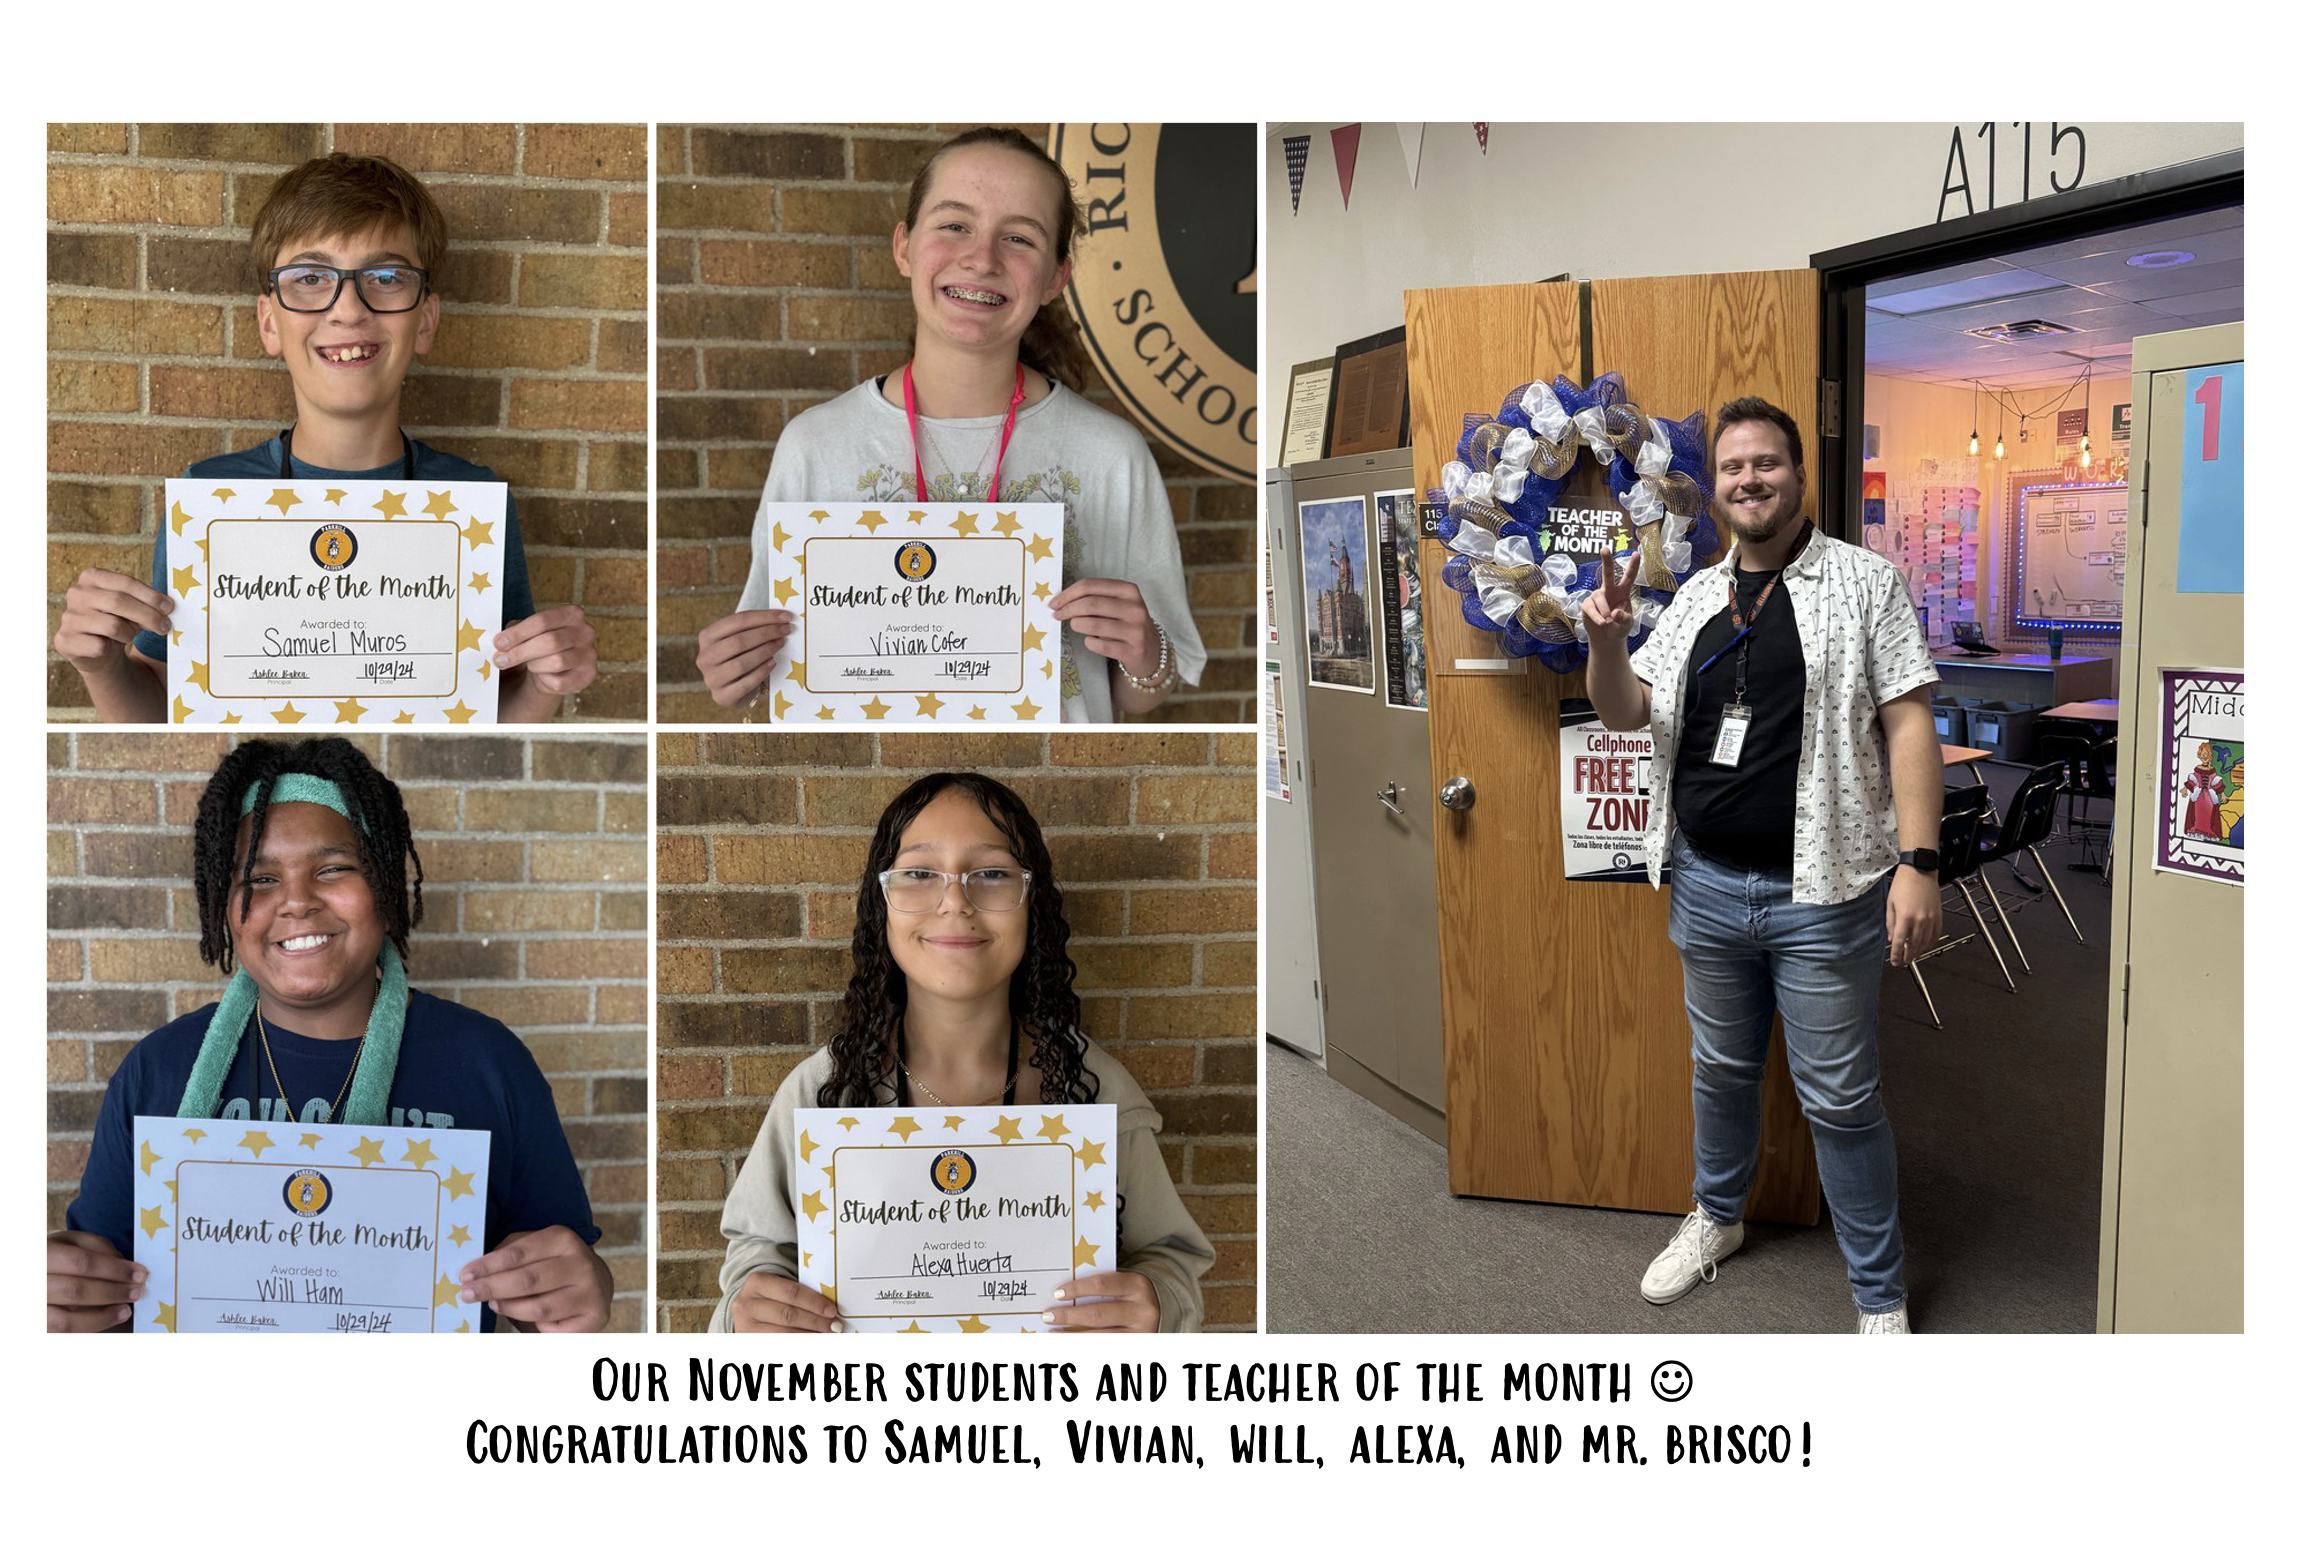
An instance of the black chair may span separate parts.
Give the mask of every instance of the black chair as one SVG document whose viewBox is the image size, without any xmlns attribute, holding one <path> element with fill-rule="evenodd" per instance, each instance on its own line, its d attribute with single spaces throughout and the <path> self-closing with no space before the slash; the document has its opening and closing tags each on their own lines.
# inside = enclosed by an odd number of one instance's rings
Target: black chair
<svg viewBox="0 0 2302 1542">
<path fill-rule="evenodd" d="M 2089 814 L 2094 798 L 2110 799 L 2115 811 L 2116 734 L 2090 739 L 2087 754 L 2071 764 L 2073 783 L 2087 800 Z M 2082 845 L 2081 862 L 2071 864 L 2072 870 L 2099 873 L 2104 884 L 2110 881 L 2115 820 L 2107 818 L 2082 825 L 2084 829 L 2101 831 L 2103 839 L 2100 862 L 2088 862 Z"/>
<path fill-rule="evenodd" d="M 2011 862 L 2043 840 L 2052 829 L 2054 804 L 2067 778 L 2066 767 L 2058 761 L 2036 767 L 2018 788 L 2000 825 L 1985 825 L 1977 844 L 1981 881 L 2027 974 L 2033 972 L 2004 908 L 1988 878 L 1988 865 L 1995 862 Z M 2036 865 L 2040 876 L 2081 943 L 2085 940 L 2043 861 Z"/>
<path fill-rule="evenodd" d="M 1946 789 L 1939 834 L 1937 876 L 1946 888 L 1956 885 L 1976 930 L 1943 940 L 1911 962 L 1911 971 L 1938 1031 L 1944 1025 L 1920 966 L 1924 961 L 1972 941 L 1977 933 L 1988 943 L 2012 994 L 2016 988 L 2002 953 L 1983 918 L 1968 883 L 1979 871 L 1978 839 L 1988 804 L 1988 790 L 1979 785 Z"/>
</svg>

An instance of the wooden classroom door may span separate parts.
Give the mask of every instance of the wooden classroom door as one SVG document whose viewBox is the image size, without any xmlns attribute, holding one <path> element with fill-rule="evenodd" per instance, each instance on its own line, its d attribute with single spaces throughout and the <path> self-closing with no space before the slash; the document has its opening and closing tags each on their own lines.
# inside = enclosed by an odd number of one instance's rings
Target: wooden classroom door
<svg viewBox="0 0 2302 1542">
<path fill-rule="evenodd" d="M 1474 800 L 1467 809 L 1434 808 L 1450 1191 L 1463 1194 L 1676 1213 L 1692 1207 L 1691 1058 L 1677 956 L 1666 935 L 1668 895 L 1642 883 L 1566 880 L 1560 810 L 1559 701 L 1584 694 L 1582 671 L 1561 677 L 1533 660 L 1502 660 L 1495 635 L 1470 627 L 1433 582 L 1427 617 L 1432 787 L 1464 778 Z M 1818 275 L 1799 270 L 1408 291 L 1406 313 L 1416 486 L 1436 487 L 1468 412 L 1493 413 L 1511 388 L 1565 374 L 1580 384 L 1609 369 L 1623 373 L 1629 399 L 1651 415 L 1677 418 L 1743 394 L 1761 394 L 1799 419 L 1808 451 L 1808 516 L 1817 515 Z M 1778 1027 L 1767 1074 L 1759 1169 L 1747 1213 L 1752 1219 L 1813 1223 L 1820 1195 L 1811 1145 L 1786 1074 Z M 1605 482 L 1587 454 L 1560 504 L 1607 504 Z M 1449 552 L 1426 538 L 1422 571 L 1436 576 Z"/>
</svg>

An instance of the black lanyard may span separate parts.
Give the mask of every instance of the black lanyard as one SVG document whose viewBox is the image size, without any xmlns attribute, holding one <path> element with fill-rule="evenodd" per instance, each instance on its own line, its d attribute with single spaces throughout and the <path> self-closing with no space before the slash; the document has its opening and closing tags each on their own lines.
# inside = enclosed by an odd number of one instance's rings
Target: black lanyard
<svg viewBox="0 0 2302 1542">
<path fill-rule="evenodd" d="M 282 429 L 278 437 L 281 448 L 281 476 L 294 477 L 294 464 L 292 452 L 292 425 Z M 403 447 L 403 459 L 401 480 L 412 483 L 416 477 L 415 464 L 412 442 L 403 430 L 400 434 Z"/>
</svg>

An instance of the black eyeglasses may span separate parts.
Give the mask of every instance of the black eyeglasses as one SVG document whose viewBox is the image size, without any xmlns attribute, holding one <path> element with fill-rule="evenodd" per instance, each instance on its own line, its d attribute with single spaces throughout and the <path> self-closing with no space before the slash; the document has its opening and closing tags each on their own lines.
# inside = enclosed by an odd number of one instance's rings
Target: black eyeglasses
<svg viewBox="0 0 2302 1542">
<path fill-rule="evenodd" d="M 374 313 L 392 313 L 410 311 L 420 304 L 428 289 L 428 271 L 403 264 L 381 264 L 348 269 L 310 264 L 292 264 L 270 269 L 267 275 L 268 288 L 280 304 L 291 311 L 312 313 L 329 311 L 340 295 L 345 278 L 355 280 L 363 303 Z"/>
<path fill-rule="evenodd" d="M 1024 901 L 1032 875 L 1028 870 L 995 867 L 955 873 L 920 867 L 903 867 L 880 872 L 878 879 L 890 909 L 914 914 L 935 909 L 941 904 L 950 883 L 959 882 L 966 902 L 975 909 L 987 911 L 1014 910 Z"/>
</svg>

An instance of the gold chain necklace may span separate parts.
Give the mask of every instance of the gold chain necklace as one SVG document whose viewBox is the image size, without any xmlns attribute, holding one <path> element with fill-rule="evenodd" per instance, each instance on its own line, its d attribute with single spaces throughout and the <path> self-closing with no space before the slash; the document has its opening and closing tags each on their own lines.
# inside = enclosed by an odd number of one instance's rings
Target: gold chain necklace
<svg viewBox="0 0 2302 1542">
<path fill-rule="evenodd" d="M 258 1027 L 259 1044 L 283 1105 L 292 1110 L 292 1099 L 280 1077 L 270 1047 L 265 1022 L 260 1011 L 255 1014 Z M 326 1123 L 334 1121 L 364 1050 L 366 1038 L 363 1034 L 345 1074 L 344 1082 L 321 1122 Z M 291 1111 L 284 1122 L 299 1123 Z"/>
<path fill-rule="evenodd" d="M 978 1106 L 982 1105 L 955 1105 L 944 1099 L 922 1080 L 899 1055 L 899 1063 L 910 1081 L 929 1097 L 936 1105 L 945 1107 L 960 1106 Z M 1002 1099 L 1013 1089 L 1019 1076 L 1019 1072 L 1011 1076 L 995 1096 Z"/>
</svg>

